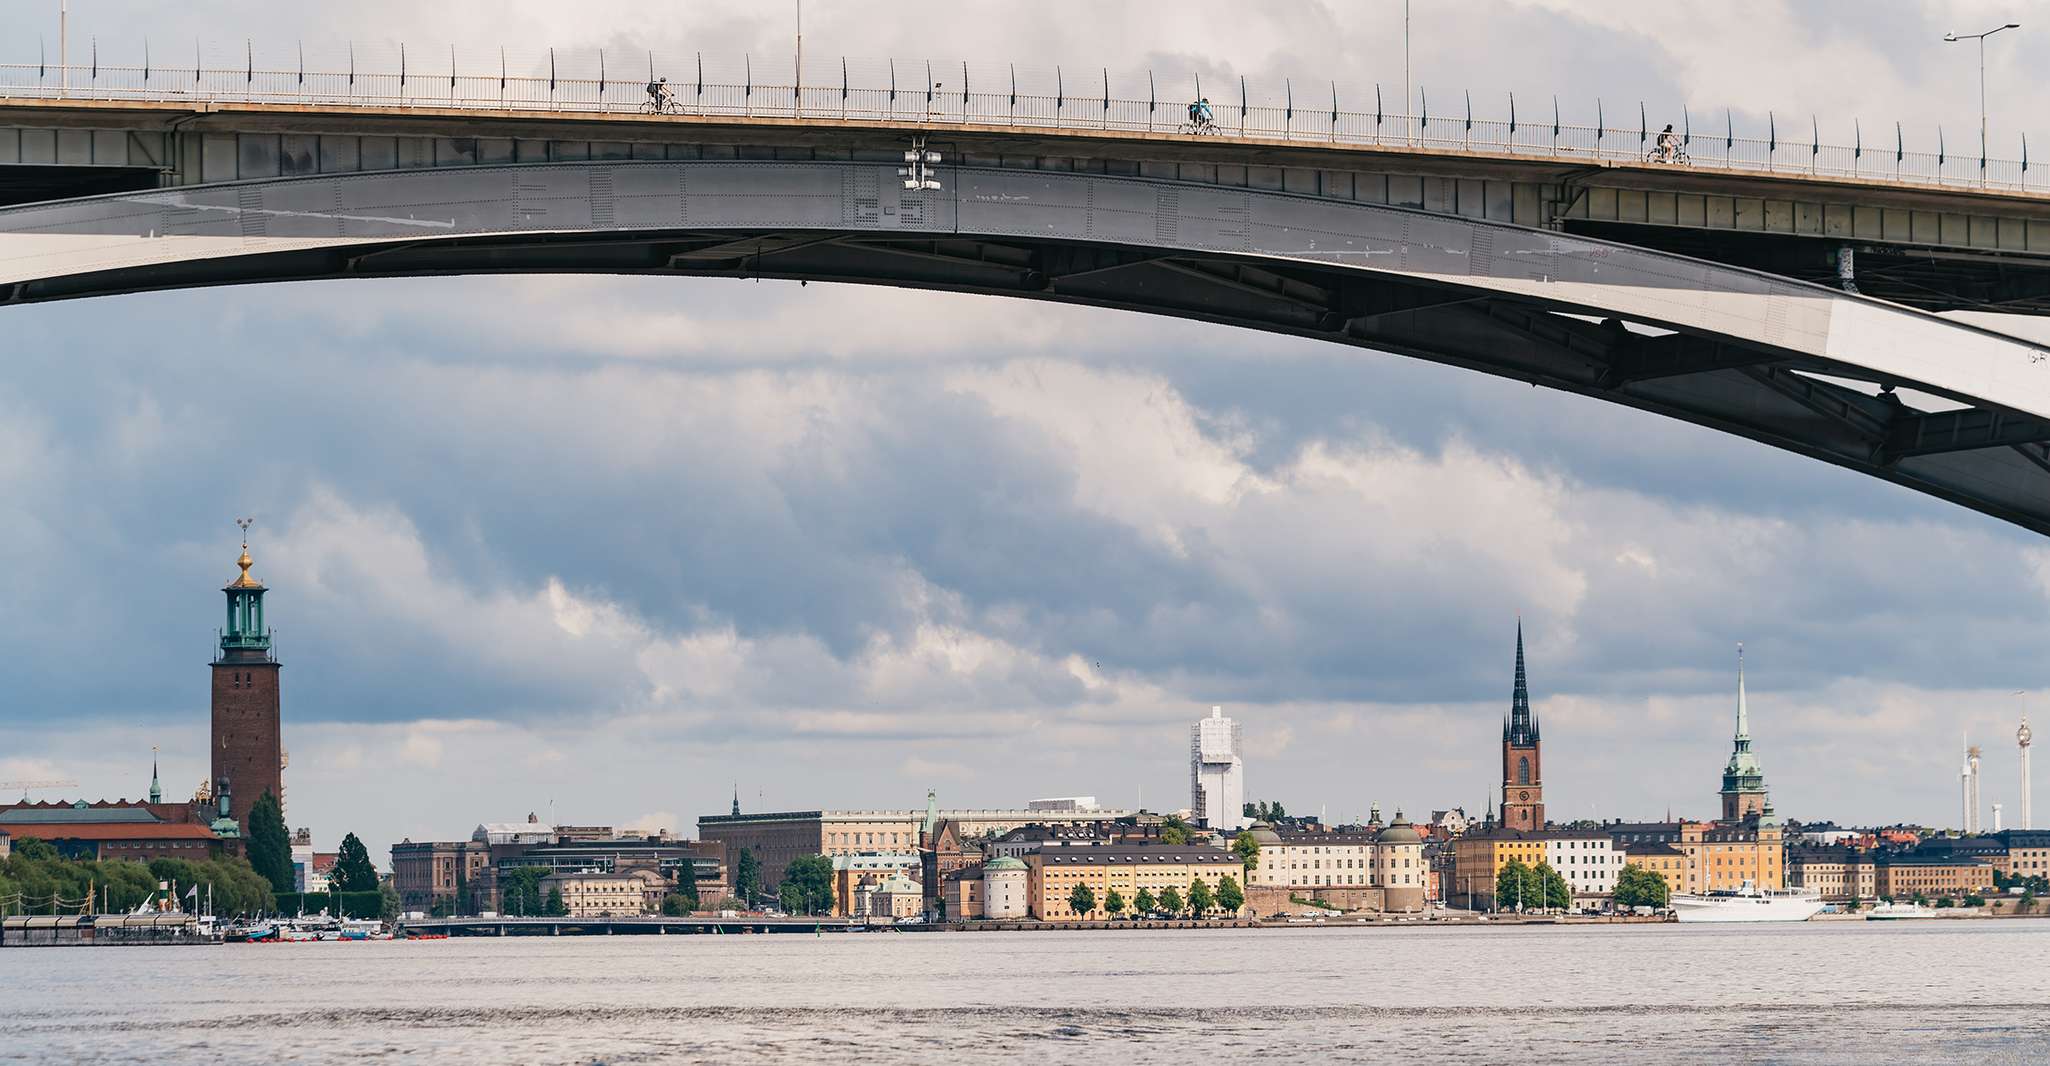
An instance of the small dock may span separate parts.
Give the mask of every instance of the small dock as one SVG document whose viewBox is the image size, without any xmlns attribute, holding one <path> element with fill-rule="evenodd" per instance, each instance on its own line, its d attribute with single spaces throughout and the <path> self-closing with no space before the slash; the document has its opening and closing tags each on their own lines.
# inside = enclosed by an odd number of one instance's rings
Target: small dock
<svg viewBox="0 0 2050 1066">
<path fill-rule="evenodd" d="M 25 947 L 186 945 L 210 945 L 219 941 L 202 931 L 194 915 L 179 913 L 146 913 L 48 916 L 14 916 L 0 919 L 0 948 Z"/>
</svg>

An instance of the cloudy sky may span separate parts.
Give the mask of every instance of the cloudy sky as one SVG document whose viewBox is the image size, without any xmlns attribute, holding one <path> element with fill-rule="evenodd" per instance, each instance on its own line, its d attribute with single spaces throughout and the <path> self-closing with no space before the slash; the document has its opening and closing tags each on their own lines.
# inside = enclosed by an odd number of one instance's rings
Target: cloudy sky
<svg viewBox="0 0 2050 1066">
<path fill-rule="evenodd" d="M 1554 817 L 1709 815 L 1730 739 L 1736 642 L 1747 644 L 1754 732 L 1780 812 L 1796 818 L 1953 821 L 1960 732 L 1988 745 L 1986 799 L 2014 801 L 2013 726 L 2025 709 L 2050 722 L 2041 633 L 2050 601 L 2050 543 L 1958 508 L 1763 447 L 1624 409 L 1391 356 L 1117 312 L 883 289 L 729 281 L 527 277 L 318 283 L 160 294 L 11 309 L 0 381 L 0 778 L 75 777 L 84 796 L 137 796 L 159 745 L 170 792 L 185 795 L 206 774 L 207 657 L 245 513 L 284 666 L 289 815 L 329 845 L 346 829 L 383 848 L 550 809 L 565 822 L 689 827 L 740 789 L 744 808 L 917 806 L 930 786 L 950 805 L 995 806 L 1077 792 L 1158 809 L 1187 804 L 1187 723 L 1216 702 L 1244 722 L 1251 794 L 1340 819 L 1383 808 L 1479 807 L 1490 789 L 1518 612 L 1526 623 Z M 1963 137 L 1977 119 L 1972 56 L 1940 35 L 2020 20 L 1987 56 L 1994 141 L 2050 131 L 2019 103 L 2050 60 L 2050 4 L 1740 3 L 1710 6 L 1472 0 L 1415 5 L 1416 81 L 1445 98 L 1560 97 L 1563 109 L 1732 110 L 1739 126 L 1779 114 Z M 911 17 L 817 0 L 804 13 L 807 54 L 1199 72 L 1209 77 L 1401 84 L 1399 3 L 954 4 Z M 275 3 L 72 1 L 72 51 L 94 38 L 107 62 L 180 40 L 223 49 L 396 45 L 789 56 L 790 4 Z M 7 62 L 56 46 L 55 0 L 0 13 Z"/>
</svg>

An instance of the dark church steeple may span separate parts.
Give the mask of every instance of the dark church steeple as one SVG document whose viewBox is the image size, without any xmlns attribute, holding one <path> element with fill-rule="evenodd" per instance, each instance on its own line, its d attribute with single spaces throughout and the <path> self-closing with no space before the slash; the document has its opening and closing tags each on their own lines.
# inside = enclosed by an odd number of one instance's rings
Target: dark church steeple
<svg viewBox="0 0 2050 1066">
<path fill-rule="evenodd" d="M 1502 739 L 1503 777 L 1501 823 L 1505 828 L 1521 830 L 1542 829 L 1545 824 L 1542 784 L 1540 731 L 1530 705 L 1521 622 L 1518 618 L 1512 705 L 1504 721 Z"/>
<path fill-rule="evenodd" d="M 1523 633 L 1519 616 L 1517 627 L 1512 704 L 1503 726 L 1503 741 L 1521 747 L 1530 747 L 1539 741 L 1539 729 L 1531 710 L 1528 690 Z"/>
</svg>

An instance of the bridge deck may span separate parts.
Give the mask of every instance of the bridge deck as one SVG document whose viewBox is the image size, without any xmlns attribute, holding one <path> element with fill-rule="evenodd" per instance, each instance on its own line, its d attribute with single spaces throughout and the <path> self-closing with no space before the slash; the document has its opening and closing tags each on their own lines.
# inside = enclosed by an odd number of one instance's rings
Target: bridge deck
<svg viewBox="0 0 2050 1066">
<path fill-rule="evenodd" d="M 1831 285 L 1855 284 L 1861 292 L 1921 308 L 2050 313 L 2050 192 L 1822 171 L 1668 166 L 1573 149 L 1541 153 L 1522 146 L 1428 142 L 1418 145 L 1258 133 L 1193 136 L 1166 129 L 1011 124 L 937 115 L 637 114 L 628 109 L 453 106 L 445 101 L 405 105 L 334 101 L 0 99 L 0 205 L 151 187 L 416 168 L 637 159 L 854 160 L 898 162 L 911 137 L 922 136 L 950 162 L 974 166 L 1160 178 L 1383 204 L 1600 237 Z"/>
<path fill-rule="evenodd" d="M 210 132 L 379 134 L 523 138 L 568 141 L 676 141 L 839 148 L 884 143 L 917 134 L 961 149 L 989 147 L 1057 157 L 1200 159 L 1309 166 L 1384 167 L 1479 178 L 1554 180 L 1570 174 L 1591 185 L 1593 174 L 1612 173 L 1632 186 L 1794 198 L 1804 189 L 1839 199 L 1879 196 L 1889 203 L 1963 211 L 1994 209 L 2050 220 L 2050 189 L 1939 180 L 1902 173 L 1877 164 L 1855 173 L 1796 167 L 1720 166 L 1708 161 L 1682 166 L 1609 156 L 1577 148 L 1514 150 L 1509 145 L 1441 140 L 1413 143 L 1279 135 L 1236 130 L 1193 136 L 1164 121 L 1158 128 L 1095 127 L 957 120 L 940 115 L 866 116 L 831 113 L 738 115 L 724 112 L 664 114 L 523 106 L 382 105 L 327 101 L 309 102 L 46 98 L 9 97 L 0 92 L 0 126 Z M 0 164 L 21 161 L 9 158 L 0 140 Z"/>
</svg>

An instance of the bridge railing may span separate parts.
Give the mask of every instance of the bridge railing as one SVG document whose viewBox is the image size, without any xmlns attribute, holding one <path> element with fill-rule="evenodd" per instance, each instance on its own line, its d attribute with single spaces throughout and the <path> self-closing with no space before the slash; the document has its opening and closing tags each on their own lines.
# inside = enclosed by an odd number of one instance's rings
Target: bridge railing
<svg viewBox="0 0 2050 1066">
<path fill-rule="evenodd" d="M 1385 104 L 1376 88 L 1373 110 L 1341 107 L 1335 85 L 1324 102 L 1297 102 L 1291 85 L 1285 104 L 1253 103 L 1241 82 L 1233 100 L 1211 101 L 1212 121 L 1199 129 L 1188 121 L 1185 100 L 1163 100 L 1147 74 L 1147 99 L 1113 93 L 1111 74 L 1053 92 L 1019 92 L 1015 69 L 1005 90 L 971 89 L 970 69 L 963 65 L 956 83 L 931 82 L 933 67 L 912 74 L 892 63 L 884 85 L 879 64 L 865 64 L 863 83 L 854 81 L 844 60 L 837 81 L 793 87 L 788 78 L 756 83 L 751 59 L 740 82 L 730 79 L 732 64 L 708 81 L 701 57 L 694 76 L 669 81 L 670 111 L 689 116 L 838 119 L 909 125 L 969 124 L 1076 131 L 1099 130 L 1193 138 L 1218 135 L 1261 140 L 1603 162 L 1653 162 L 1658 133 L 1642 115 L 1636 127 L 1562 123 L 1556 109 L 1537 120 L 1473 118 L 1468 102 L 1457 113 L 1431 113 L 1426 102 L 1415 115 Z M 452 55 L 443 74 L 405 65 L 378 71 L 356 69 L 352 49 L 349 69 L 316 69 L 194 64 L 187 66 L 0 64 L 0 98 L 305 105 L 314 107 L 439 108 L 511 112 L 545 111 L 626 115 L 650 110 L 646 78 L 534 73 L 540 61 L 483 73 L 462 71 Z M 1870 145 L 1858 129 L 1852 144 L 1824 143 L 1813 118 L 1805 130 L 1785 128 L 1772 116 L 1767 137 L 1737 136 L 1727 117 L 1722 131 L 1695 130 L 1691 120 L 1678 132 L 1689 167 L 2028 191 L 2050 191 L 2050 173 L 2028 166 L 2025 140 L 2020 159 L 1983 158 L 1979 151 L 1939 151 L 1908 151 L 1901 129 Z M 545 70 L 559 69 L 551 52 Z"/>
</svg>

